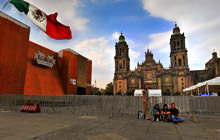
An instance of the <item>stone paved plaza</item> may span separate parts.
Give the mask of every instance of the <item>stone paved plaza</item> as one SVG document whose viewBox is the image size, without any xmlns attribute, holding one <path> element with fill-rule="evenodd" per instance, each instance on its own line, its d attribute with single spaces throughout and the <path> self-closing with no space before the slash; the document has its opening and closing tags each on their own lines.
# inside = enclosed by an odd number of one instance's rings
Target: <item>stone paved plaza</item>
<svg viewBox="0 0 220 140">
<path fill-rule="evenodd" d="M 217 115 L 196 115 L 196 117 L 199 122 L 195 123 L 190 116 L 190 114 L 184 116 L 185 118 L 185 122 L 177 124 L 161 122 L 153 122 L 149 120 L 138 120 L 136 115 L 120 115 L 113 117 L 97 115 L 92 115 L 88 114 L 80 115 L 68 113 L 28 113 L 0 110 L 0 136 L 1 140 L 147 140 L 156 140 L 160 139 L 167 140 L 213 140 L 220 139 L 220 117 Z"/>
</svg>

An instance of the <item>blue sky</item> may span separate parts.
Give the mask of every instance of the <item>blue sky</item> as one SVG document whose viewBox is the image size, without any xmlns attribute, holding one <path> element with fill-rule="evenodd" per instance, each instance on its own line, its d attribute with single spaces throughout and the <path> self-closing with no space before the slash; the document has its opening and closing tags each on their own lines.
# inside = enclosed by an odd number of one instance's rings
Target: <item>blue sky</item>
<svg viewBox="0 0 220 140">
<path fill-rule="evenodd" d="M 146 34 L 149 34 L 157 32 L 166 31 L 171 27 L 168 21 L 162 19 L 149 16 L 149 13 L 145 11 L 142 7 L 142 1 L 138 0 L 126 0 L 128 1 L 123 0 L 125 1 L 115 2 L 110 2 L 112 1 L 99 3 L 99 2 L 92 3 L 92 2 L 85 3 L 84 8 L 83 6 L 80 10 L 82 14 L 81 15 L 88 18 L 92 21 L 89 25 L 92 32 L 93 33 L 94 31 L 98 32 L 98 35 L 104 35 L 104 36 L 112 33 L 112 31 L 123 31 L 129 37 L 131 37 L 136 40 L 138 39 L 146 36 Z"/>
<path fill-rule="evenodd" d="M 19 12 L 10 4 L 2 11 L 15 18 L 31 27 L 30 40 L 49 48 L 55 51 L 59 51 L 66 48 L 70 48 L 78 52 L 93 61 L 93 84 L 96 78 L 98 87 L 105 88 L 105 85 L 113 80 L 114 68 L 114 46 L 121 31 L 122 31 L 125 36 L 130 49 L 131 69 L 134 69 L 137 63 L 144 61 L 144 52 L 148 49 L 152 50 L 156 62 L 161 61 L 164 67 L 169 67 L 170 63 L 169 55 L 170 51 L 169 42 L 175 20 L 181 29 L 181 33 L 184 32 L 186 37 L 186 46 L 188 50 L 189 65 L 191 70 L 204 69 L 206 62 L 211 58 L 211 54 L 214 48 L 218 52 L 220 52 L 219 46 L 220 42 L 218 38 L 220 35 L 220 17 L 219 15 L 220 11 L 218 7 L 220 4 L 219 0 L 212 0 L 208 1 L 204 0 L 180 0 L 182 1 L 174 0 L 104 0 L 28 0 L 26 1 L 36 6 L 48 14 L 58 12 L 58 20 L 65 24 L 70 26 L 73 36 L 72 40 L 57 41 L 50 38 L 44 33 L 32 24 L 27 18 L 25 14 Z M 1 7 L 7 1 L 5 0 L 1 0 L 0 3 Z"/>
</svg>

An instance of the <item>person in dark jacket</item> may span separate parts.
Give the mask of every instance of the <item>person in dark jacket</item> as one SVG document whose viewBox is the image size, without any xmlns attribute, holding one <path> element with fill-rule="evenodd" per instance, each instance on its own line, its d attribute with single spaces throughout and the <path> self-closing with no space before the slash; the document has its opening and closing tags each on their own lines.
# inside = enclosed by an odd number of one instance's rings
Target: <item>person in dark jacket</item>
<svg viewBox="0 0 220 140">
<path fill-rule="evenodd" d="M 154 121 L 159 121 L 160 119 L 160 115 L 161 111 L 158 104 L 155 104 L 155 108 L 154 106 L 153 111 Z"/>
<path fill-rule="evenodd" d="M 162 118 L 165 122 L 169 121 L 167 122 L 171 121 L 170 110 L 168 109 L 168 105 L 166 104 L 164 104 L 162 109 L 161 112 Z"/>
<path fill-rule="evenodd" d="M 171 106 L 170 112 L 172 116 L 172 121 L 175 122 L 175 123 L 184 121 L 184 118 L 181 117 L 178 110 L 177 108 L 176 110 L 175 103 L 172 103 Z"/>
</svg>

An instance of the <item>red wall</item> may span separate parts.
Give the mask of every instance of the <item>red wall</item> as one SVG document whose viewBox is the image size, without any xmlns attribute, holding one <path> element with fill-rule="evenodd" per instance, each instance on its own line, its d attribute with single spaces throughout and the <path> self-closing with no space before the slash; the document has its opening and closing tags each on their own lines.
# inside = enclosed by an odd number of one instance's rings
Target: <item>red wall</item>
<svg viewBox="0 0 220 140">
<path fill-rule="evenodd" d="M 86 94 L 89 95 L 91 94 L 91 86 L 92 72 L 92 61 L 90 60 L 88 60 L 87 69 L 87 87 Z"/>
<path fill-rule="evenodd" d="M 56 63 L 52 68 L 40 65 L 36 63 L 36 59 L 34 57 L 35 53 L 36 53 L 39 51 L 43 53 L 47 56 L 50 55 L 50 56 L 54 56 L 54 59 L 57 60 L 57 55 L 57 53 L 34 43 L 32 42 L 29 43 L 28 57 L 27 64 L 27 68 L 24 93 L 26 95 L 38 95 L 42 94 L 47 95 L 64 95 L 64 91 L 62 85 L 64 84 L 63 83 L 61 79 L 57 63 L 57 61 L 56 62 Z"/>
<path fill-rule="evenodd" d="M 28 45 L 30 28 L 26 26 L 21 27 L 21 26 L 17 24 L 12 21 L 7 19 L 0 16 L 0 94 L 23 94 L 24 88 L 25 77 L 26 69 L 27 54 L 28 50 Z"/>
<path fill-rule="evenodd" d="M 60 68 L 61 73 L 62 71 L 62 76 L 64 88 L 65 90 L 65 94 L 76 94 L 77 92 L 77 85 L 75 85 L 71 84 L 70 79 L 76 79 L 77 81 L 77 69 L 78 59 L 77 54 L 75 54 L 72 52 L 68 50 L 63 50 L 62 53 L 63 55 L 62 64 Z"/>
</svg>

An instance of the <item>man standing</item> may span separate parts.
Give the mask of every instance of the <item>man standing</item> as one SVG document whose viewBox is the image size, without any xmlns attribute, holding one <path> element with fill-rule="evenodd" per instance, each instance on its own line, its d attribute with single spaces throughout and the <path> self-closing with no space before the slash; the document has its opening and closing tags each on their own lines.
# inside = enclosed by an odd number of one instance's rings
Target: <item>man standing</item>
<svg viewBox="0 0 220 140">
<path fill-rule="evenodd" d="M 146 84 L 145 87 L 145 88 L 142 92 L 143 106 L 143 112 L 145 115 L 145 119 L 148 120 L 149 120 L 149 111 L 148 98 L 148 89 Z"/>
</svg>

